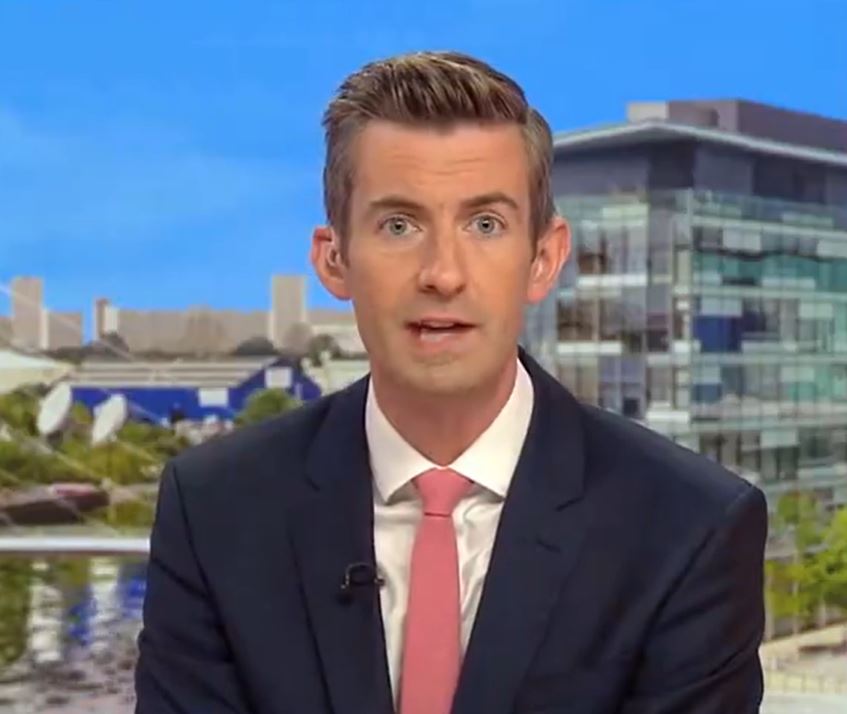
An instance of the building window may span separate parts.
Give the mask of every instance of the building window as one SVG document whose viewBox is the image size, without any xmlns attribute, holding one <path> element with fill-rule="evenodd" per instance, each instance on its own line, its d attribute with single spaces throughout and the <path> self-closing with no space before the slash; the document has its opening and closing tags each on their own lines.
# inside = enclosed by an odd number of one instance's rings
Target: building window
<svg viewBox="0 0 847 714">
<path fill-rule="evenodd" d="M 629 228 L 626 235 L 626 244 L 625 271 L 627 274 L 646 275 L 648 271 L 648 241 L 646 227 L 634 225 Z"/>
<path fill-rule="evenodd" d="M 655 366 L 653 367 L 648 367 L 648 390 L 647 394 L 648 400 L 651 404 L 656 403 L 670 404 L 672 401 L 672 368 L 665 366 Z"/>
<path fill-rule="evenodd" d="M 620 298 L 611 297 L 600 299 L 600 336 L 601 340 L 621 340 L 623 336 L 624 326 L 624 309 Z"/>
<path fill-rule="evenodd" d="M 596 365 L 579 365 L 577 373 L 576 395 L 578 399 L 590 404 L 597 404 L 598 400 L 598 369 Z"/>
<path fill-rule="evenodd" d="M 596 301 L 584 298 L 579 298 L 560 303 L 558 309 L 558 335 L 560 341 L 595 341 L 599 334 L 599 306 Z"/>
<path fill-rule="evenodd" d="M 799 434 L 799 468 L 809 470 L 832 465 L 834 461 L 832 447 L 830 440 L 830 433 L 823 429 L 802 429 Z"/>
<path fill-rule="evenodd" d="M 604 254 L 602 233 L 596 228 L 583 226 L 578 235 L 578 266 L 580 275 L 597 275 L 606 273 L 606 258 Z"/>
<path fill-rule="evenodd" d="M 722 236 L 724 231 L 720 228 L 709 226 L 697 226 L 693 228 L 693 243 L 695 248 L 698 252 L 705 253 L 720 251 L 723 246 Z"/>
<path fill-rule="evenodd" d="M 692 255 L 691 250 L 687 247 L 677 247 L 675 251 L 674 262 L 675 260 L 674 275 L 674 282 L 678 285 L 690 285 L 692 281 Z"/>
<path fill-rule="evenodd" d="M 572 364 L 558 364 L 558 379 L 563 385 L 573 392 L 576 391 L 578 375 L 577 366 Z"/>
<path fill-rule="evenodd" d="M 660 285 L 652 285 L 647 288 L 646 295 L 647 321 L 646 327 L 647 333 L 647 348 L 650 353 L 667 352 L 670 348 L 670 335 L 672 318 L 671 309 L 671 287 L 665 283 Z"/>
<path fill-rule="evenodd" d="M 754 431 L 743 431 L 740 437 L 740 465 L 742 469 L 752 474 L 761 475 L 761 463 L 760 436 L 758 432 Z"/>
<path fill-rule="evenodd" d="M 606 263 L 604 272 L 614 275 L 624 275 L 627 271 L 627 233 L 625 229 L 621 228 L 607 229 L 602 233 L 603 239 L 602 247 L 604 248 Z"/>
</svg>

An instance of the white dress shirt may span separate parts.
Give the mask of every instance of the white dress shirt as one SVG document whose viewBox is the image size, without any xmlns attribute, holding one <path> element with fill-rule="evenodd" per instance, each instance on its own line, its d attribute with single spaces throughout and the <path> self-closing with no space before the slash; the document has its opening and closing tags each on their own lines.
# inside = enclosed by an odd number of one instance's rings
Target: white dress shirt
<svg viewBox="0 0 847 714">
<path fill-rule="evenodd" d="M 373 390 L 369 388 L 366 402 L 365 425 L 374 482 L 374 540 L 377 565 L 386 583 L 380 592 L 390 678 L 396 698 L 401 667 L 404 623 L 408 598 L 410 561 L 417 526 L 422 516 L 422 506 L 411 479 L 436 465 L 419 453 L 392 426 L 378 406 Z M 515 384 L 509 399 L 496 418 L 468 449 L 448 466 L 474 482 L 475 486 L 456 508 L 453 515 L 457 536 L 460 579 L 462 650 L 467 647 L 490 558 L 501 511 L 528 429 L 534 400 L 531 379 L 519 361 Z"/>
</svg>

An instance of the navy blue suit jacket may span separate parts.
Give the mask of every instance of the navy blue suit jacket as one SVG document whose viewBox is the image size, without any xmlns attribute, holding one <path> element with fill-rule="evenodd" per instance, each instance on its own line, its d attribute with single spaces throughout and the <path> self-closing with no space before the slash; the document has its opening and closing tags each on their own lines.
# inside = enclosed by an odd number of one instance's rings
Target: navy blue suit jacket
<svg viewBox="0 0 847 714">
<path fill-rule="evenodd" d="M 763 631 L 763 558 L 768 518 L 762 493 L 715 464 L 622 417 L 578 403 L 567 390 L 522 352 L 537 395 L 528 436 L 503 510 L 492 557 L 454 703 L 453 714 L 750 714 L 758 711 L 763 688 L 758 649 Z M 364 430 L 365 380 L 346 389 L 278 418 L 182 453 L 164 470 L 153 533 L 136 683 L 138 714 L 389 714 L 392 709 L 377 588 L 355 588 L 348 599 L 339 596 L 346 565 L 374 561 L 372 484 Z"/>
</svg>

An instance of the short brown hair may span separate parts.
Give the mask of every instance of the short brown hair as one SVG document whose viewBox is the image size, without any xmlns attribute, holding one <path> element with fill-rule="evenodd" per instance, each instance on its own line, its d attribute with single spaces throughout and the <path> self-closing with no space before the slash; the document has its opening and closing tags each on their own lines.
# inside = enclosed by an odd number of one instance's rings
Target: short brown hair
<svg viewBox="0 0 847 714">
<path fill-rule="evenodd" d="M 357 133 L 371 120 L 381 120 L 420 126 L 448 126 L 465 121 L 484 124 L 513 123 L 520 126 L 525 140 L 530 168 L 531 231 L 536 239 L 548 225 L 554 213 L 550 184 L 553 144 L 550 127 L 540 113 L 528 105 L 524 92 L 515 81 L 478 59 L 456 52 L 420 52 L 397 56 L 369 63 L 344 81 L 324 114 L 323 123 L 326 140 L 326 157 L 323 175 L 324 201 L 328 220 L 344 239 L 347 228 L 350 196 L 353 188 L 353 168 L 349 150 Z"/>
</svg>

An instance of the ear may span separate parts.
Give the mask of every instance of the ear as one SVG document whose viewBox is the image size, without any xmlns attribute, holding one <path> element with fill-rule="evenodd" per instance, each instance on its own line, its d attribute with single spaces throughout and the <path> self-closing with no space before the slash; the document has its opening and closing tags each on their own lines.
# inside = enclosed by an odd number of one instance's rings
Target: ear
<svg viewBox="0 0 847 714">
<path fill-rule="evenodd" d="M 331 226 L 322 226 L 315 229 L 313 233 L 310 254 L 311 263 L 322 285 L 336 298 L 342 300 L 349 300 L 351 296 L 348 286 L 347 271 L 347 264 L 343 257 L 339 237 Z"/>
<path fill-rule="evenodd" d="M 541 302 L 557 285 L 562 268 L 570 253 L 571 247 L 571 235 L 569 226 L 565 220 L 558 216 L 554 216 L 545 232 L 538 238 L 535 255 L 531 268 L 530 278 L 527 288 L 527 300 L 531 305 Z"/>
</svg>

